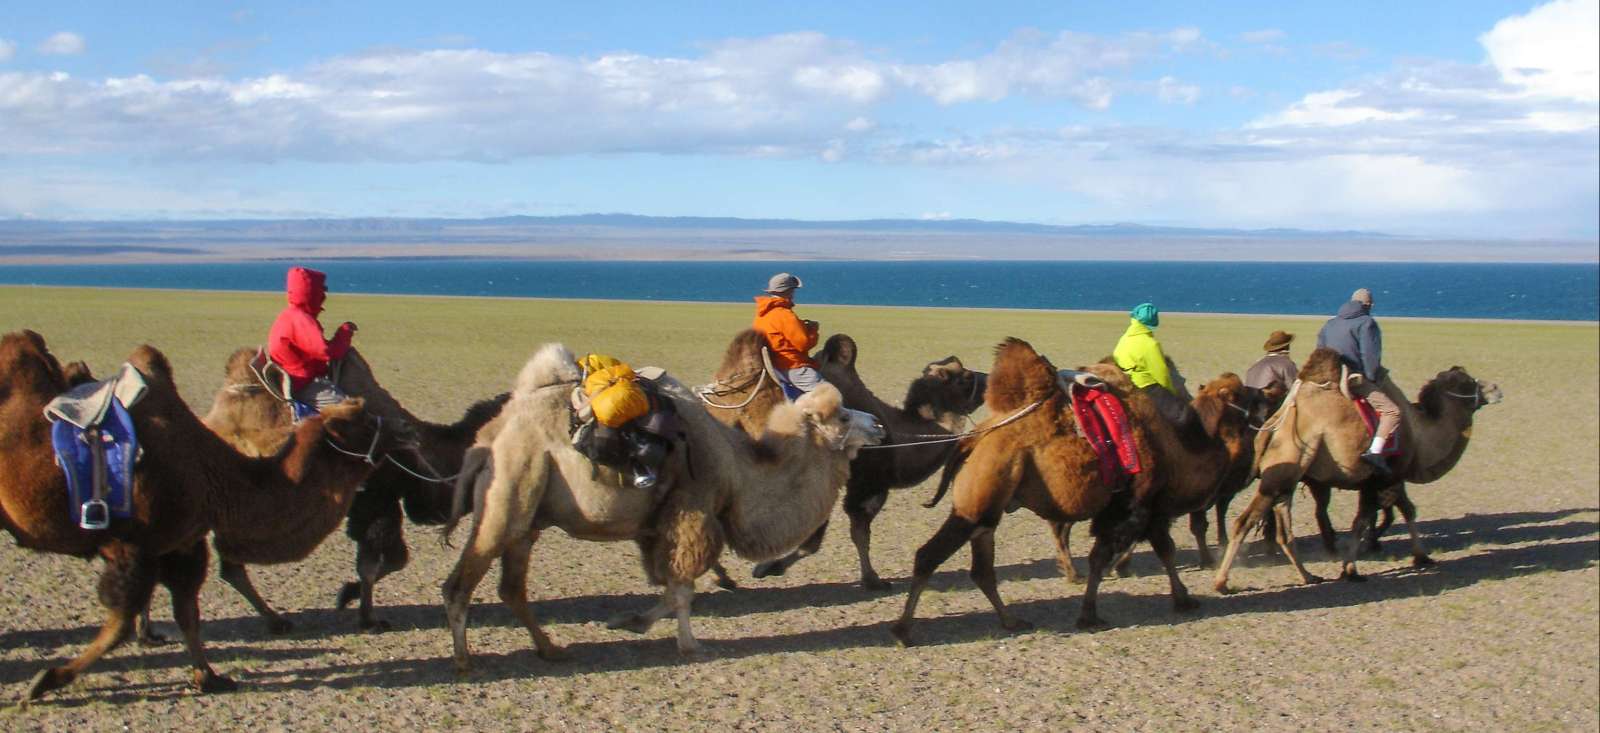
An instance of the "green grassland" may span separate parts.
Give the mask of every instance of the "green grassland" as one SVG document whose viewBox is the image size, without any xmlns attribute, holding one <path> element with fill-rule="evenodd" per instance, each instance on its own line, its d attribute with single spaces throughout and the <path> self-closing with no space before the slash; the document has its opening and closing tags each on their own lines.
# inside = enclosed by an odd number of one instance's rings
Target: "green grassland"
<svg viewBox="0 0 1600 733">
<path fill-rule="evenodd" d="M 1472 444 L 1456 469 L 1439 482 L 1411 488 L 1437 566 L 1414 570 L 1397 529 L 1386 554 L 1362 561 L 1369 582 L 1296 586 L 1286 565 L 1252 556 L 1233 575 L 1241 593 L 1223 599 L 1210 591 L 1211 573 L 1195 569 L 1186 528 L 1177 528 L 1182 577 L 1204 606 L 1194 615 L 1173 614 L 1160 568 L 1143 545 L 1133 559 L 1140 577 L 1108 581 L 1100 610 L 1116 627 L 1091 635 L 1072 628 L 1082 588 L 1061 581 L 1043 525 L 1024 511 L 1005 517 L 996 535 L 1001 591 L 1015 612 L 1040 626 L 1033 634 L 1007 635 L 966 575 L 965 550 L 943 566 L 919 609 L 918 648 L 895 649 L 885 626 L 900 611 L 913 554 L 940 524 L 948 507 L 920 509 L 927 486 L 896 493 L 874 526 L 873 558 L 895 591 L 862 591 L 841 512 L 822 551 L 778 579 L 750 580 L 745 560 L 724 558 L 744 588 L 698 595 L 694 623 L 707 655 L 680 660 L 665 625 L 642 637 L 606 630 L 600 620 L 653 602 L 629 542 L 600 546 L 547 531 L 534 550 L 532 589 L 538 611 L 575 657 L 563 665 L 540 662 L 487 581 L 479 588 L 471 633 L 479 671 L 463 679 L 451 672 L 438 588 L 456 554 L 410 526 L 412 563 L 377 587 L 378 614 L 396 626 L 381 637 L 355 633 L 353 612 L 330 609 L 334 589 L 351 575 L 352 542 L 336 532 L 304 563 L 251 569 L 257 585 L 298 627 L 290 636 L 270 637 L 236 594 L 215 579 L 202 592 L 203 631 L 218 669 L 243 683 L 233 695 L 196 697 L 184 692 L 181 652 L 121 648 L 75 685 L 26 710 L 0 711 L 1 729 L 471 729 L 1120 730 L 1249 728 L 1269 730 L 1594 729 L 1600 705 L 1600 333 L 1595 324 L 1469 322 L 1384 318 L 1386 366 L 1409 392 L 1452 364 L 1501 385 L 1506 400 L 1479 412 Z M 425 419 L 452 420 L 472 401 L 507 389 L 528 355 L 549 340 L 669 370 L 690 384 L 708 382 L 730 337 L 751 322 L 752 305 L 334 295 L 322 323 L 358 322 L 357 343 L 388 390 Z M 190 407 L 205 412 L 234 348 L 261 343 L 283 299 L 277 294 L 0 287 L 0 330 L 37 329 L 57 355 L 108 373 L 140 342 L 167 353 Z M 819 306 L 801 300 L 800 313 L 860 343 L 859 372 L 880 396 L 895 402 L 925 363 L 954 353 L 975 369 L 988 369 L 993 346 L 1007 335 L 1026 339 L 1064 368 L 1107 355 L 1128 322 L 1122 314 Z M 91 563 L 4 547 L 0 556 L 0 698 L 16 695 L 36 670 L 81 649 L 100 624 Z M 1244 371 L 1274 328 L 1295 332 L 1297 360 L 1310 352 L 1320 318 L 1163 314 L 1159 337 L 1194 386 L 1222 371 Z M 1324 576 L 1338 570 L 1315 543 L 1306 501 L 1293 518 L 1303 559 Z M 1355 502 L 1341 491 L 1333 519 L 1345 527 Z M 166 624 L 164 594 L 158 594 L 156 620 Z"/>
</svg>

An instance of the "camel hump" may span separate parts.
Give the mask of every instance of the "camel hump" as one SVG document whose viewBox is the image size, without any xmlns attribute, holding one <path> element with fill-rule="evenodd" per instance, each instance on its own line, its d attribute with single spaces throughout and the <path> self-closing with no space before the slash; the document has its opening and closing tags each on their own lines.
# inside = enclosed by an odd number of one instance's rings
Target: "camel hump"
<svg viewBox="0 0 1600 733">
<path fill-rule="evenodd" d="M 826 341 L 822 350 L 818 355 L 818 362 L 854 371 L 859 348 L 853 338 L 845 334 L 834 334 Z"/>
<path fill-rule="evenodd" d="M 1341 373 L 1341 358 L 1338 352 L 1333 349 L 1325 347 L 1319 347 L 1310 353 L 1298 373 L 1298 377 L 1302 382 L 1327 383 L 1337 382 Z"/>
<path fill-rule="evenodd" d="M 224 372 L 224 384 L 247 384 L 254 383 L 257 379 L 252 370 L 250 364 L 259 351 L 256 347 L 238 347 L 228 358 Z"/>
<path fill-rule="evenodd" d="M 725 376 L 751 364 L 761 364 L 761 349 L 766 345 L 765 338 L 757 331 L 752 328 L 743 330 L 735 335 L 726 350 L 719 373 Z"/>
<path fill-rule="evenodd" d="M 1056 388 L 1056 370 L 1044 356 L 1038 354 L 1028 342 L 1009 336 L 995 350 L 996 358 L 988 380 L 985 401 L 992 413 L 1012 412 L 1034 402 L 1048 398 Z"/>
<path fill-rule="evenodd" d="M 160 379 L 170 384 L 175 382 L 173 370 L 169 361 L 161 351 L 145 343 L 136 348 L 129 356 L 126 361 L 148 378 L 153 377 Z"/>
</svg>

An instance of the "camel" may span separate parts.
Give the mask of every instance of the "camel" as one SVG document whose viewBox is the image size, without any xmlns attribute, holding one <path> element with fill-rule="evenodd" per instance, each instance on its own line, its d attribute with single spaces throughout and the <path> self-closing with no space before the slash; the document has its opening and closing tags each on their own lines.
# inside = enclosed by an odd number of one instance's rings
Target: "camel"
<svg viewBox="0 0 1600 733">
<path fill-rule="evenodd" d="M 1471 437 L 1474 414 L 1481 407 L 1503 399 L 1498 385 L 1475 379 L 1458 365 L 1438 374 L 1422 388 L 1415 405 L 1405 400 L 1399 388 L 1386 378 L 1380 387 L 1399 404 L 1403 419 L 1397 434 L 1405 453 L 1390 460 L 1391 476 L 1382 476 L 1359 458 L 1370 438 L 1355 406 L 1339 387 L 1344 375 L 1337 352 L 1322 347 L 1308 355 L 1297 387 L 1256 438 L 1258 485 L 1250 506 L 1235 520 L 1231 539 L 1214 582 L 1218 592 L 1228 592 L 1228 576 L 1244 533 L 1255 527 L 1270 509 L 1277 519 L 1275 538 L 1304 584 L 1323 580 L 1309 572 L 1294 553 L 1290 507 L 1294 488 L 1302 480 L 1325 496 L 1332 487 L 1359 491 L 1359 507 L 1351 530 L 1353 539 L 1345 550 L 1340 577 L 1352 581 L 1364 580 L 1356 568 L 1356 555 L 1379 507 L 1397 505 L 1407 522 L 1415 566 L 1432 564 L 1415 526 L 1415 506 L 1405 494 L 1405 482 L 1427 483 L 1444 476 L 1460 459 Z M 1319 526 L 1330 545 L 1332 530 L 1326 518 L 1325 499 L 1319 498 Z"/>
<path fill-rule="evenodd" d="M 134 475 L 132 518 L 114 519 L 108 530 L 83 530 L 71 521 L 65 477 L 55 464 L 43 406 L 68 386 L 65 374 L 38 334 L 27 330 L 0 337 L 0 465 L 0 524 L 25 548 L 86 558 L 98 555 L 106 561 L 97 589 L 108 616 L 93 643 L 67 664 L 42 670 L 29 685 L 28 700 L 71 683 L 99 658 L 127 640 L 158 582 L 167 587 L 193 669 L 192 685 L 202 693 L 236 690 L 236 683 L 209 667 L 200 637 L 198 596 L 208 560 L 203 538 L 210 531 L 231 531 L 247 525 L 265 543 L 275 538 L 265 527 L 287 535 L 311 531 L 327 505 L 347 506 L 377 459 L 408 444 L 409 438 L 370 416 L 361 400 L 350 400 L 303 421 L 279 452 L 267 457 L 244 457 L 206 428 L 179 396 L 167 358 L 151 346 L 139 346 L 127 360 L 147 381 L 146 396 L 130 409 L 143 452 Z"/>
<path fill-rule="evenodd" d="M 409 559 L 402 515 L 420 524 L 440 524 L 449 516 L 454 484 L 438 477 L 455 475 L 479 428 L 495 416 L 509 396 L 505 394 L 475 403 L 454 425 L 437 424 L 417 419 L 383 388 L 360 353 L 352 348 L 340 363 L 337 379 L 347 393 L 365 398 L 369 410 L 387 420 L 404 422 L 414 428 L 421 449 L 403 459 L 396 457 L 378 467 L 348 509 L 347 535 L 356 542 L 356 581 L 345 582 L 337 594 L 338 608 L 358 601 L 359 628 L 375 632 L 387 630 L 390 624 L 373 616 L 373 587 L 380 578 L 406 567 Z M 257 349 L 247 346 L 236 350 L 227 361 L 224 383 L 205 418 L 207 425 L 245 454 L 270 455 L 292 434 L 293 424 L 289 406 L 266 390 L 249 366 Z M 244 565 L 248 564 L 278 564 L 303 560 L 322 539 L 306 535 L 302 544 L 277 542 L 269 554 L 259 551 L 265 546 L 250 537 L 234 537 L 218 533 L 214 541 L 220 557 L 220 575 L 252 605 L 274 635 L 289 632 L 293 625 L 259 596 Z"/>
<path fill-rule="evenodd" d="M 1010 504 L 1021 505 L 1051 524 L 1059 543 L 1067 523 L 1092 519 L 1091 532 L 1097 538 L 1090 554 L 1090 571 L 1077 625 L 1086 630 L 1106 625 L 1097 612 L 1098 587 L 1109 564 L 1141 538 L 1148 540 L 1165 567 L 1175 610 L 1182 612 L 1198 607 L 1177 575 L 1170 529 L 1172 519 L 1208 503 L 1224 475 L 1236 466 L 1246 438 L 1247 393 L 1235 375 L 1225 374 L 1207 385 L 1195 400 L 1200 423 L 1185 434 L 1170 426 L 1114 365 L 1098 364 L 1084 368 L 1101 379 L 1126 404 L 1142 468 L 1124 487 L 1106 485 L 1100 475 L 1095 451 L 1075 429 L 1072 410 L 1055 368 L 1024 341 L 1012 337 L 998 346 L 986 398 L 991 415 L 963 445 L 953 486 L 951 515 L 932 538 L 917 551 L 913 578 L 903 613 L 890 630 L 902 645 L 911 645 L 910 631 L 920 594 L 935 570 L 964 543 L 970 543 L 973 557 L 970 576 L 994 607 L 1003 628 L 1015 632 L 1033 625 L 1009 614 L 998 592 L 994 570 L 994 531 Z"/>
<path fill-rule="evenodd" d="M 1189 524 L 1198 552 L 1198 567 L 1204 569 L 1214 567 L 1215 560 L 1206 539 L 1209 523 L 1208 512 L 1215 511 L 1219 547 L 1227 546 L 1229 540 L 1226 528 L 1226 514 L 1232 499 L 1255 480 L 1254 439 L 1244 442 L 1240 447 L 1244 450 L 1238 457 L 1233 470 L 1223 478 L 1214 498 L 1208 506 L 1191 513 Z M 1253 404 L 1248 417 L 1251 430 L 1259 431 L 1287 396 L 1287 388 L 1275 382 L 1263 389 L 1245 387 Z M 1276 531 L 1270 525 L 1266 531 Z"/>
<path fill-rule="evenodd" d="M 955 355 L 926 365 L 921 375 L 909 385 L 902 407 L 880 400 L 862 381 L 855 368 L 858 351 L 855 341 L 845 334 L 831 336 L 816 357 L 822 376 L 843 393 L 845 407 L 873 414 L 887 429 L 890 443 L 908 443 L 903 447 L 863 451 L 851 464 L 843 505 L 850 522 L 850 534 L 857 551 L 863 588 L 885 590 L 891 585 L 880 578 L 870 559 L 871 523 L 886 503 L 890 489 L 916 486 L 942 467 L 954 451 L 953 436 L 967 416 L 981 406 L 986 375 L 966 369 Z M 763 369 L 760 335 L 749 329 L 735 337 L 718 377 L 740 383 L 732 366 L 739 370 Z M 754 578 L 783 575 L 795 563 L 819 550 L 827 528 L 827 521 L 797 549 L 785 557 L 758 565 L 753 572 Z M 712 413 L 730 424 L 736 417 L 744 427 L 746 417 L 766 417 L 759 409 L 769 411 L 782 401 L 764 400 L 738 411 L 716 410 Z"/>
<path fill-rule="evenodd" d="M 559 659 L 566 653 L 543 632 L 526 601 L 528 556 L 540 531 L 554 526 L 577 538 L 596 541 L 635 540 L 650 582 L 666 586 L 660 603 L 644 613 L 624 614 L 611 620 L 610 626 L 643 633 L 668 614 L 677 614 L 677 649 L 686 654 L 700 649 L 688 623 L 695 579 L 707 571 L 726 545 L 742 556 L 759 561 L 781 556 L 805 540 L 829 514 L 847 478 L 850 460 L 861 446 L 879 441 L 884 433 L 870 416 L 843 409 L 838 391 L 827 386 L 773 411 L 759 441 L 713 420 L 695 394 L 666 374 L 654 382 L 658 395 L 673 405 L 688 441 L 671 453 L 656 491 L 632 488 L 616 470 L 594 464 L 570 445 L 572 410 L 568 397 L 581 376 L 570 351 L 558 343 L 541 347 L 519 373 L 513 395 L 500 416 L 483 429 L 457 481 L 457 510 L 443 530 L 448 537 L 473 492 L 477 508 L 469 537 L 442 590 L 454 643 L 454 663 L 461 672 L 470 667 L 465 625 L 472 592 L 497 557 L 502 561 L 500 597 L 527 627 L 540 658 Z"/>
</svg>

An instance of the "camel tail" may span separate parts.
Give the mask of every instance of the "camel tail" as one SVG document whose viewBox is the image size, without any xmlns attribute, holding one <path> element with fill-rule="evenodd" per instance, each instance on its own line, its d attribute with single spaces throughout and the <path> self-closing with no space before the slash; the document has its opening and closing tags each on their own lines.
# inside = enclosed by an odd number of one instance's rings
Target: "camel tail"
<svg viewBox="0 0 1600 733">
<path fill-rule="evenodd" d="M 957 450 L 953 451 L 947 460 L 941 474 L 939 483 L 933 496 L 921 504 L 925 508 L 932 508 L 940 502 L 952 484 L 955 477 L 959 472 L 965 461 L 970 454 L 971 448 L 958 445 Z"/>
<path fill-rule="evenodd" d="M 447 547 L 451 547 L 450 538 L 461 519 L 473 511 L 473 498 L 479 475 L 492 469 L 492 450 L 485 446 L 475 446 L 466 451 L 463 457 L 462 467 L 455 483 L 449 516 L 440 530 L 440 542 Z"/>
</svg>

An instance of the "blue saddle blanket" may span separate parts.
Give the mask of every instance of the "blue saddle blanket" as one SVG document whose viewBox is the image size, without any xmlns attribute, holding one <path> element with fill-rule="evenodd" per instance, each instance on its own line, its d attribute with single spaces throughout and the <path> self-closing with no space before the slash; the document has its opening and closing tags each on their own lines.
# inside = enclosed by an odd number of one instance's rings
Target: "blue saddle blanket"
<svg viewBox="0 0 1600 733">
<path fill-rule="evenodd" d="M 112 518 L 129 518 L 132 514 L 132 486 L 139 447 L 132 419 L 119 400 L 113 399 L 95 432 L 105 455 L 107 491 L 104 499 Z M 73 524 L 81 524 L 83 504 L 94 498 L 94 454 L 90 443 L 91 431 L 77 426 L 66 420 L 55 420 L 52 426 L 52 440 L 58 465 L 63 469 L 68 485 L 70 514 Z"/>
</svg>

